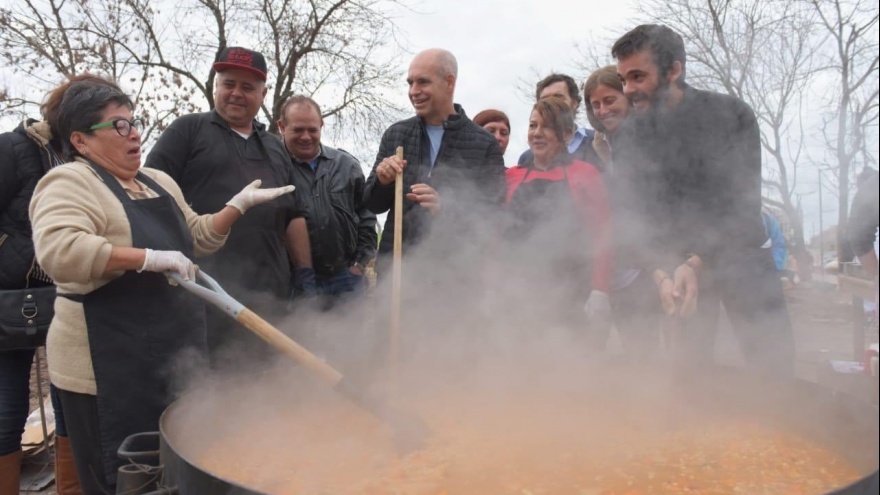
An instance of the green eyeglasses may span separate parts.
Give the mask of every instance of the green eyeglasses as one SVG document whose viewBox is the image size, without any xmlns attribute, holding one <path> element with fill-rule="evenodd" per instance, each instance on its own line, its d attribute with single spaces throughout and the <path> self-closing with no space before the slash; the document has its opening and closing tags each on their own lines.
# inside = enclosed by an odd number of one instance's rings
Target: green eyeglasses
<svg viewBox="0 0 880 495">
<path fill-rule="evenodd" d="M 88 128 L 88 131 L 91 131 L 109 127 L 113 127 L 121 137 L 126 137 L 130 135 L 132 129 L 136 128 L 139 134 L 143 132 L 144 126 L 143 120 L 139 118 L 136 118 L 130 121 L 124 118 L 114 119 L 114 120 L 96 124 Z"/>
</svg>

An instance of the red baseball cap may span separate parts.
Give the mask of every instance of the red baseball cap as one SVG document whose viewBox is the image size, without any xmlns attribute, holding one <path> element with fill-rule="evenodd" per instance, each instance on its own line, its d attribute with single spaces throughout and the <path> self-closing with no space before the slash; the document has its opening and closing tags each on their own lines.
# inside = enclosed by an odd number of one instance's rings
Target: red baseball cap
<svg viewBox="0 0 880 495">
<path fill-rule="evenodd" d="M 228 47 L 222 51 L 212 67 L 217 72 L 221 72 L 228 69 L 239 69 L 249 71 L 259 76 L 261 80 L 266 81 L 267 77 L 267 67 L 264 56 L 259 52 L 240 47 Z"/>
</svg>

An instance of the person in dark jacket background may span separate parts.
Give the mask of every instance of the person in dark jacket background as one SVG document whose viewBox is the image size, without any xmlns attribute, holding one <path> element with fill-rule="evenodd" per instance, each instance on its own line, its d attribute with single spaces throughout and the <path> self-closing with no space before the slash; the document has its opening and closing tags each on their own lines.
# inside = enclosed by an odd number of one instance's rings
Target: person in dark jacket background
<svg viewBox="0 0 880 495">
<path fill-rule="evenodd" d="M 645 269 L 652 273 L 666 314 L 684 324 L 677 347 L 681 358 L 689 363 L 712 362 L 719 303 L 724 303 L 747 363 L 766 372 L 793 374 L 794 346 L 790 321 L 780 281 L 776 274 L 771 254 L 760 246 L 767 240 L 761 219 L 761 148 L 758 124 L 752 109 L 735 97 L 695 89 L 685 84 L 685 52 L 683 38 L 664 25 L 640 25 L 621 37 L 611 49 L 627 96 L 634 107 L 622 130 L 620 145 L 615 147 L 616 196 L 624 202 L 615 211 L 615 221 L 632 223 L 641 228 L 625 229 L 618 248 L 637 252 Z"/>
<path fill-rule="evenodd" d="M 873 301 L 873 318 L 877 317 L 878 304 L 880 300 L 878 296 L 878 258 L 876 249 L 880 214 L 880 184 L 878 171 L 866 166 L 856 180 L 857 190 L 852 202 L 849 221 L 846 231 L 848 241 L 854 254 L 868 275 L 872 278 L 874 287 L 874 300 L 866 302 L 866 311 L 870 310 Z"/>
<path fill-rule="evenodd" d="M 282 105 L 278 127 L 293 165 L 293 178 L 308 227 L 312 260 L 312 267 L 294 267 L 294 291 L 306 296 L 318 294 L 331 296 L 321 304 L 328 310 L 339 296 L 362 294 L 365 288 L 365 267 L 375 256 L 377 240 L 376 215 L 363 206 L 363 192 L 365 180 L 359 161 L 346 152 L 321 144 L 323 121 L 320 107 L 313 99 L 306 96 L 293 96 Z"/>
<path fill-rule="evenodd" d="M 868 274 L 876 280 L 878 273 L 878 259 L 874 249 L 874 244 L 878 229 L 878 217 L 880 213 L 880 188 L 877 170 L 866 167 L 859 176 L 857 182 L 857 191 L 852 202 L 849 224 L 847 229 L 848 239 L 853 251 Z"/>
<path fill-rule="evenodd" d="M 0 290 L 11 290 L 52 285 L 53 281 L 36 263 L 28 207 L 37 184 L 47 171 L 64 162 L 60 157 L 62 144 L 57 135 L 59 109 L 65 93 L 72 83 L 83 81 L 108 85 L 114 84 L 94 74 L 85 73 L 68 77 L 66 81 L 50 91 L 40 109 L 44 120 L 40 122 L 28 119 L 11 132 L 0 135 Z M 30 389 L 29 378 L 36 348 L 21 349 L 0 350 L 0 495 L 17 494 L 19 490 L 21 439 L 28 413 Z M 59 495 L 73 495 L 82 493 L 61 406 L 55 387 L 51 385 L 51 397 L 56 422 L 55 439 L 55 472 L 56 490 Z M 0 337 L 0 349 L 4 348 Z"/>
<path fill-rule="evenodd" d="M 431 48 L 416 55 L 410 65 L 407 78 L 410 99 L 417 116 L 395 123 L 384 132 L 373 169 L 366 182 L 365 203 L 370 210 L 377 214 L 392 210 L 388 216 L 380 243 L 376 274 L 382 277 L 388 268 L 393 244 L 394 213 L 393 209 L 395 176 L 402 173 L 406 195 L 403 207 L 403 239 L 404 255 L 424 238 L 436 219 L 449 228 L 441 229 L 443 234 L 454 234 L 459 241 L 471 239 L 480 232 L 472 222 L 483 221 L 501 206 L 505 184 L 505 169 L 501 150 L 496 139 L 469 119 L 460 105 L 454 103 L 454 92 L 457 79 L 457 61 L 449 51 Z M 398 146 L 404 147 L 404 159 L 400 160 L 394 155 Z"/>
</svg>

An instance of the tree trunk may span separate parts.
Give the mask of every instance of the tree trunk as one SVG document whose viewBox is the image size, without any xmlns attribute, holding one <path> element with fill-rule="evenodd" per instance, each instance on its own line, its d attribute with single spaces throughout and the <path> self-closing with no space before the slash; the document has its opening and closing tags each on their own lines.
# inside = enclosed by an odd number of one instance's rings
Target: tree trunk
<svg viewBox="0 0 880 495">
<path fill-rule="evenodd" d="M 794 257 L 797 265 L 797 274 L 801 281 L 808 281 L 812 280 L 812 262 L 811 257 L 806 248 L 803 225 L 801 218 L 797 214 L 793 214 L 791 222 L 793 232 L 792 239 L 792 246 L 790 250 L 790 255 Z"/>
<path fill-rule="evenodd" d="M 838 221 L 836 234 L 838 263 L 850 262 L 853 258 L 852 250 L 847 241 L 847 224 L 849 205 L 849 178 L 852 155 L 848 151 L 847 146 L 850 93 L 847 82 L 848 75 L 847 64 L 844 64 L 843 77 L 844 84 L 838 117 L 837 141 L 838 179 Z"/>
</svg>

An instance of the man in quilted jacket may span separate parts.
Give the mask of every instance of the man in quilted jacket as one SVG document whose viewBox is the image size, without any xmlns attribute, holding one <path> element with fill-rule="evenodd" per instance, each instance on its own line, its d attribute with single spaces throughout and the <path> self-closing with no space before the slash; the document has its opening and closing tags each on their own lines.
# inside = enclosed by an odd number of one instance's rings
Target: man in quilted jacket
<svg viewBox="0 0 880 495">
<path fill-rule="evenodd" d="M 380 278 L 388 271 L 388 254 L 392 251 L 394 216 L 393 209 L 395 176 L 403 174 L 405 198 L 403 208 L 403 242 L 404 256 L 431 233 L 432 239 L 448 238 L 445 234 L 454 234 L 458 243 L 466 243 L 481 231 L 474 222 L 492 215 L 500 206 L 505 185 L 505 169 L 501 150 L 495 138 L 469 119 L 460 105 L 454 103 L 454 92 L 458 77 L 456 60 L 453 54 L 443 49 L 430 49 L 417 54 L 411 62 L 407 75 L 408 95 L 416 116 L 394 123 L 383 134 L 376 160 L 365 187 L 364 200 L 367 207 L 376 214 L 390 211 L 380 243 L 376 270 Z M 404 147 L 404 159 L 396 158 L 395 153 L 398 146 Z"/>
</svg>

